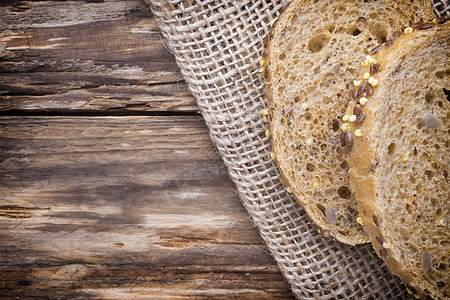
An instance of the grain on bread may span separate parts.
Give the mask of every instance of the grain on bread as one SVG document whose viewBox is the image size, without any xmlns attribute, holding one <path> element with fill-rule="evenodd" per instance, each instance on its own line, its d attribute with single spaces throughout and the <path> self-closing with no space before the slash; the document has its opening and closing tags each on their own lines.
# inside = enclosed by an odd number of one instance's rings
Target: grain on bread
<svg viewBox="0 0 450 300">
<path fill-rule="evenodd" d="M 404 26 L 431 18 L 432 14 L 431 6 L 429 0 L 373 1 L 340 0 L 334 1 L 293 0 L 274 23 L 269 35 L 264 40 L 261 67 L 267 90 L 268 104 L 266 117 L 271 125 L 267 135 L 271 137 L 273 155 L 282 174 L 284 183 L 303 207 L 309 216 L 319 227 L 321 232 L 345 243 L 353 245 L 368 242 L 368 238 L 361 225 L 356 222 L 356 202 L 354 193 L 350 186 L 345 150 L 340 147 L 340 137 L 339 118 L 345 111 L 349 99 L 347 82 L 354 76 L 357 62 L 376 46 L 392 39 L 395 31 Z"/>
</svg>

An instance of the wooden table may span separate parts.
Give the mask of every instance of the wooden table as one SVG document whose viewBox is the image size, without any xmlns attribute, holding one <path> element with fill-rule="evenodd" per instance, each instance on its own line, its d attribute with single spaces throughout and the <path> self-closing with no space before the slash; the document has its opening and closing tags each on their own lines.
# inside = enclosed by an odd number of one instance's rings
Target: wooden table
<svg viewBox="0 0 450 300">
<path fill-rule="evenodd" d="M 147 6 L 140 0 L 20 1 L 0 1 L 0 298 L 87 298 L 92 297 L 125 299 L 132 298 L 180 299 L 191 298 L 290 299 L 292 294 L 240 202 L 226 169 L 212 145 L 205 125 L 170 52 L 165 48 L 161 34 Z"/>
</svg>

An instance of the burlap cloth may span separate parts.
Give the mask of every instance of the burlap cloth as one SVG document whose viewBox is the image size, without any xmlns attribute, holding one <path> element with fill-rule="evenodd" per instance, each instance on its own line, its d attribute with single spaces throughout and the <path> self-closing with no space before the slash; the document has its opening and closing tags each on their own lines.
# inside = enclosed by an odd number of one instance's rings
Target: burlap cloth
<svg viewBox="0 0 450 300">
<path fill-rule="evenodd" d="M 228 0 L 147 0 L 184 77 L 197 101 L 210 132 L 211 138 L 227 167 L 244 205 L 283 274 L 290 284 L 293 292 L 299 299 L 415 299 L 407 294 L 405 287 L 397 277 L 391 274 L 369 244 L 355 247 L 350 247 L 323 237 L 313 228 L 305 216 L 305 212 L 287 192 L 281 181 L 280 175 L 276 166 L 269 156 L 271 151 L 269 140 L 264 133 L 264 126 L 261 115 L 266 102 L 264 84 L 259 72 L 259 62 L 263 38 L 269 30 L 268 24 L 289 1 L 249 0 L 236 1 Z M 433 5 L 437 10 L 448 6 L 446 0 L 439 0 Z"/>
</svg>

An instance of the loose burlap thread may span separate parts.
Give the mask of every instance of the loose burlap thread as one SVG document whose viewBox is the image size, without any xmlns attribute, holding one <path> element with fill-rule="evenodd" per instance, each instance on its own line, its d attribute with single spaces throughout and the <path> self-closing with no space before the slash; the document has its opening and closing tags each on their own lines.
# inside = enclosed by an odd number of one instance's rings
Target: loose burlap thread
<svg viewBox="0 0 450 300">
<path fill-rule="evenodd" d="M 287 192 L 281 181 L 280 173 L 270 156 L 271 149 L 269 139 L 264 133 L 264 125 L 260 114 L 265 106 L 264 83 L 259 72 L 259 62 L 263 38 L 269 30 L 269 23 L 289 1 L 176 0 L 147 0 L 184 77 L 197 101 L 209 130 L 212 141 L 223 159 L 243 203 L 296 297 L 302 299 L 409 299 L 405 287 L 398 278 L 391 273 L 369 244 L 353 247 L 324 238 L 312 227 L 303 210 Z M 438 9 L 443 0 L 433 6 Z"/>
</svg>

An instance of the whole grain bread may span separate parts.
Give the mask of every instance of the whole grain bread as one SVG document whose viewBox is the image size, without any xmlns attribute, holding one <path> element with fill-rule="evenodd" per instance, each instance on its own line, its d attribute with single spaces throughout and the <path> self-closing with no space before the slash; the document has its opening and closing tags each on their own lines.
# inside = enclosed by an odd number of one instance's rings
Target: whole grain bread
<svg viewBox="0 0 450 300">
<path fill-rule="evenodd" d="M 450 248 L 449 201 L 450 195 L 448 182 L 450 137 L 450 66 L 449 62 L 450 27 L 442 17 L 430 22 L 413 25 L 388 48 L 384 46 L 375 54 L 362 61 L 364 67 L 359 79 L 360 85 L 355 99 L 349 106 L 344 120 L 351 120 L 343 135 L 350 134 L 354 145 L 346 146 L 350 151 L 349 158 L 351 186 L 356 193 L 361 220 L 377 253 L 383 258 L 391 271 L 401 277 L 410 290 L 418 298 L 450 299 Z M 369 79 L 374 86 L 370 95 L 360 95 L 367 90 L 359 88 L 364 84 L 369 87 Z M 379 84 L 373 84 L 376 79 Z"/>
<path fill-rule="evenodd" d="M 377 1 L 349 0 L 323 1 L 311 0 L 293 0 L 274 24 L 268 36 L 264 40 L 261 64 L 267 92 L 268 106 L 263 115 L 269 122 L 269 128 L 266 133 L 271 139 L 273 152 L 272 156 L 276 161 L 288 190 L 305 209 L 310 218 L 319 226 L 319 231 L 342 242 L 353 245 L 368 242 L 368 238 L 362 227 L 357 222 L 357 207 L 354 192 L 349 183 L 347 156 L 340 144 L 339 118 L 345 112 L 349 99 L 348 92 L 350 79 L 354 76 L 359 62 L 372 48 L 393 38 L 393 33 L 402 27 L 421 20 L 429 20 L 432 16 L 431 3 L 427 0 L 381 0 Z"/>
</svg>

